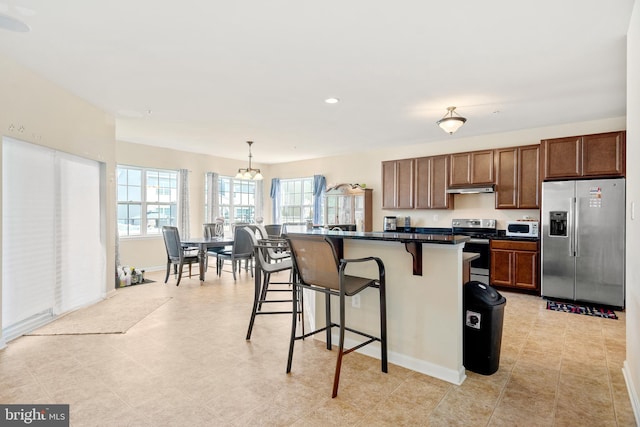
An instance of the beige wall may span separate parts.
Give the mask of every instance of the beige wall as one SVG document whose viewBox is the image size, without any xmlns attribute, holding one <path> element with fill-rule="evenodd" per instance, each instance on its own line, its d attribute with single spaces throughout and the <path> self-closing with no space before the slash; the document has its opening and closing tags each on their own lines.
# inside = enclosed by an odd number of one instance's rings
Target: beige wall
<svg viewBox="0 0 640 427">
<path fill-rule="evenodd" d="M 640 189 L 640 169 L 637 162 L 640 157 L 640 77 L 640 21 L 640 2 L 636 1 L 634 7 L 627 39 L 628 64 L 627 77 L 627 198 L 626 283 L 626 303 L 627 357 L 625 367 L 625 375 L 636 417 L 636 423 L 640 426 L 640 267 L 637 262 L 640 257 Z M 631 219 L 631 208 L 634 204 L 635 216 Z"/>
<path fill-rule="evenodd" d="M 3 136 L 44 146 L 103 163 L 106 206 L 115 206 L 115 195 L 113 185 L 115 160 L 115 127 L 113 118 L 93 106 L 58 87 L 7 58 L 0 55 L 0 131 Z M 115 233 L 115 217 L 113 209 L 107 209 L 105 237 L 107 254 L 107 265 L 115 265 L 114 249 Z M 114 287 L 114 270 L 107 267 L 107 292 Z M 0 320 L 2 306 L 0 293 Z M 2 338 L 0 334 L 0 349 L 2 346 Z M 7 205 L 0 209 L 11 209 Z"/>
</svg>

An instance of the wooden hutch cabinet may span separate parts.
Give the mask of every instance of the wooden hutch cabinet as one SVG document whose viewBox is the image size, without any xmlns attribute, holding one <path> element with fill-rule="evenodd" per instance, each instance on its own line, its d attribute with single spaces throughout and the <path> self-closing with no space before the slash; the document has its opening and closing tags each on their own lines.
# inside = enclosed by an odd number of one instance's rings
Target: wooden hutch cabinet
<svg viewBox="0 0 640 427">
<path fill-rule="evenodd" d="M 372 189 L 367 188 L 363 188 L 358 185 L 344 184 L 340 184 L 326 190 L 325 197 L 324 210 L 325 226 L 353 224 L 358 230 L 365 231 L 372 231 Z"/>
<path fill-rule="evenodd" d="M 616 177 L 625 175 L 625 147 L 626 131 L 615 132 L 542 140 L 541 146 L 543 161 L 542 176 L 543 180 L 564 179 L 595 177 Z"/>
</svg>

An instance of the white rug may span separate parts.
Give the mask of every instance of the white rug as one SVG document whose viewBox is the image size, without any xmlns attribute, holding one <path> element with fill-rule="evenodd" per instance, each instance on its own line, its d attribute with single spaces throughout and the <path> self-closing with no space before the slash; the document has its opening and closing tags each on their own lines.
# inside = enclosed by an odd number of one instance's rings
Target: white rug
<svg viewBox="0 0 640 427">
<path fill-rule="evenodd" d="M 46 335 L 107 334 L 122 334 L 171 299 L 171 297 L 128 298 L 126 294 L 117 294 L 109 298 L 90 306 L 73 311 L 38 329 L 27 335 L 37 336 Z"/>
</svg>

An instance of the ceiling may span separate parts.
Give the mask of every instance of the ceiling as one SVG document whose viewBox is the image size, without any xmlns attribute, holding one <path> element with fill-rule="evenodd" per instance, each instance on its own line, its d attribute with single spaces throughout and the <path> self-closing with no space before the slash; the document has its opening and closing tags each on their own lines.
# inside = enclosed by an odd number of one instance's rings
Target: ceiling
<svg viewBox="0 0 640 427">
<path fill-rule="evenodd" d="M 30 32 L 7 31 L 0 18 L 0 52 L 116 117 L 116 137 L 121 140 L 247 160 L 247 140 L 256 141 L 252 149 L 255 163 L 275 163 L 356 152 L 373 148 L 447 141 L 466 137 L 575 122 L 626 116 L 626 35 L 634 0 L 546 0 L 526 1 L 500 0 L 441 2 L 418 0 L 389 1 L 363 0 L 313 2 L 302 0 L 181 0 L 0 0 L 0 14 L 19 19 L 30 27 Z M 451 105 L 469 121 L 451 137 L 435 125 Z M 323 102 L 329 96 L 341 99 L 336 105 Z"/>
</svg>

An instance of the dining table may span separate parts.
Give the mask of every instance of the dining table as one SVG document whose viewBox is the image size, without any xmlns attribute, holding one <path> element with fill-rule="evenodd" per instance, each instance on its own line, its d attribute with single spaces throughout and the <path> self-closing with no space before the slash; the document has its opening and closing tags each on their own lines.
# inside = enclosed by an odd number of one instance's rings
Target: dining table
<svg viewBox="0 0 640 427">
<path fill-rule="evenodd" d="M 205 269 L 208 249 L 213 248 L 223 248 L 227 246 L 233 246 L 234 242 L 233 238 L 221 236 L 222 237 L 198 237 L 183 239 L 181 242 L 184 247 L 191 246 L 189 247 L 198 246 L 199 276 L 201 284 L 205 281 Z"/>
</svg>

